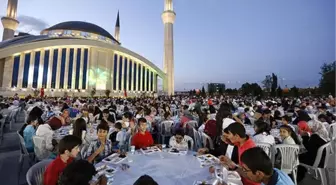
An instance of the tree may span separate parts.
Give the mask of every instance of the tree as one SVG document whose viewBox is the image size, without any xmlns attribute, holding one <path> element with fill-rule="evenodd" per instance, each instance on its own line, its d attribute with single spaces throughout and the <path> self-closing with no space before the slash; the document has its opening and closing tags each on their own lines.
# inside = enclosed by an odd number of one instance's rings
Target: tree
<svg viewBox="0 0 336 185">
<path fill-rule="evenodd" d="M 265 87 L 266 92 L 270 92 L 270 90 L 272 86 L 272 77 L 269 75 L 268 74 L 262 82 L 264 89 Z"/>
<path fill-rule="evenodd" d="M 106 97 L 109 97 L 111 92 L 109 89 L 106 89 L 105 92 Z"/>
<path fill-rule="evenodd" d="M 209 95 L 213 95 L 216 91 L 216 89 L 215 89 L 213 84 L 208 84 L 208 91 Z"/>
<path fill-rule="evenodd" d="M 278 80 L 277 76 L 273 73 L 272 72 L 272 76 L 271 81 L 272 79 L 271 88 L 271 96 L 275 97 L 276 96 L 276 92 L 278 85 Z"/>
<path fill-rule="evenodd" d="M 244 96 L 252 95 L 255 96 L 262 96 L 262 90 L 260 86 L 256 83 L 248 84 L 250 83 L 245 83 L 241 86 L 240 90 Z"/>
<path fill-rule="evenodd" d="M 202 86 L 201 92 L 201 96 L 204 97 L 206 96 L 206 94 L 204 86 Z"/>
<path fill-rule="evenodd" d="M 290 94 L 295 97 L 299 97 L 299 89 L 295 86 L 290 89 Z"/>
<path fill-rule="evenodd" d="M 226 94 L 229 95 L 235 96 L 238 95 L 238 90 L 236 89 L 231 89 L 229 88 L 225 90 Z"/>
<path fill-rule="evenodd" d="M 96 93 L 96 89 L 94 88 L 92 88 L 91 93 L 91 97 L 95 97 L 94 96 Z"/>
<path fill-rule="evenodd" d="M 320 75 L 321 75 L 319 86 L 323 94 L 330 94 L 335 95 L 335 66 L 336 61 L 333 62 L 329 64 L 326 64 L 326 63 L 322 65 L 320 69 L 321 69 Z"/>
<path fill-rule="evenodd" d="M 278 97 L 282 97 L 283 95 L 283 91 L 281 87 L 279 85 L 276 91 L 276 93 Z"/>
</svg>

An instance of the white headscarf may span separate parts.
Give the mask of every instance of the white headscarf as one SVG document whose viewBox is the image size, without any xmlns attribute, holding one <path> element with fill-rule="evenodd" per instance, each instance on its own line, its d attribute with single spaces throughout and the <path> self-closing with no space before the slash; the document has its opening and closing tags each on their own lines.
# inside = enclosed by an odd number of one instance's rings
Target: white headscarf
<svg viewBox="0 0 336 185">
<path fill-rule="evenodd" d="M 312 124 L 310 125 L 312 132 L 318 135 L 323 139 L 328 142 L 330 140 L 329 135 L 329 134 L 323 123 L 317 120 L 311 120 Z"/>
</svg>

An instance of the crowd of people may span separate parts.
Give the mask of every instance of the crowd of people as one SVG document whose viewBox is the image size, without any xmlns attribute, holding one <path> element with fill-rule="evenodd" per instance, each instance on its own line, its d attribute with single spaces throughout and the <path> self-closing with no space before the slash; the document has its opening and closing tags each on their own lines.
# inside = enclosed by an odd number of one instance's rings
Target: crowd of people
<svg viewBox="0 0 336 185">
<path fill-rule="evenodd" d="M 335 101 L 332 96 L 321 98 L 308 97 L 292 98 L 280 98 L 232 97 L 221 96 L 217 97 L 177 96 L 173 97 L 140 98 L 74 98 L 70 97 L 58 98 L 2 98 L 1 110 L 11 110 L 18 109 L 27 111 L 26 121 L 18 133 L 24 138 L 25 146 L 29 152 L 34 152 L 39 160 L 53 159 L 46 169 L 43 180 L 45 185 L 82 185 L 91 183 L 92 177 L 97 173 L 93 165 L 98 163 L 113 153 L 126 153 L 131 145 L 138 149 L 156 145 L 160 146 L 167 143 L 169 147 L 191 150 L 196 150 L 198 155 L 210 153 L 219 158 L 221 164 L 230 170 L 238 171 L 244 185 L 270 184 L 294 184 L 294 179 L 277 168 L 282 155 L 277 154 L 275 165 L 264 150 L 256 146 L 256 143 L 300 145 L 306 150 L 298 155 L 298 162 L 313 165 L 319 148 L 335 138 L 329 134 L 330 127 L 335 121 Z M 202 132 L 211 138 L 213 145 L 207 144 L 200 148 L 192 147 L 190 141 L 196 144 L 195 138 L 189 134 L 192 129 Z M 171 136 L 168 141 L 159 137 L 162 131 L 160 123 L 167 121 L 173 123 L 170 131 Z M 145 174 L 136 181 L 134 185 L 145 185 L 157 184 L 154 179 Z M 60 129 L 67 126 L 71 127 L 70 132 L 60 139 L 54 137 Z M 297 177 L 298 182 L 302 181 L 306 173 L 306 169 L 299 165 Z M 103 185 L 107 183 L 106 177 L 102 177 L 94 183 Z M 279 129 L 279 138 L 271 133 L 272 129 Z M 329 156 L 323 155 L 319 168 L 323 168 L 324 158 Z M 253 135 L 248 132 L 248 127 L 253 127 Z M 36 138 L 40 138 L 44 144 L 40 144 Z M 197 125 L 191 125 L 189 121 L 194 121 Z"/>
</svg>

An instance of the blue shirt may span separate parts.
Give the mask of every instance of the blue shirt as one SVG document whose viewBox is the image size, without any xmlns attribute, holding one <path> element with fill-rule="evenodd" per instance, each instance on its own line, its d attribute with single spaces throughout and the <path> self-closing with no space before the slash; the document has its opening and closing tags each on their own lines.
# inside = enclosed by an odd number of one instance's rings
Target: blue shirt
<svg viewBox="0 0 336 185">
<path fill-rule="evenodd" d="M 274 169 L 273 174 L 270 179 L 270 180 L 267 185 L 294 185 L 294 183 L 290 177 L 288 175 L 281 171 L 275 168 Z M 265 184 L 263 183 L 262 183 L 263 185 Z"/>
<path fill-rule="evenodd" d="M 34 147 L 33 140 L 33 136 L 35 136 L 36 132 L 35 128 L 31 125 L 27 125 L 29 126 L 26 126 L 23 132 L 23 136 L 25 143 L 26 148 L 29 149 L 33 149 Z"/>
<path fill-rule="evenodd" d="M 95 162 L 99 162 L 103 159 L 109 156 L 112 152 L 112 143 L 111 141 L 107 139 L 105 143 L 104 151 L 98 154 L 94 160 Z M 86 157 L 89 157 L 100 147 L 101 143 L 98 139 L 90 142 L 90 144 L 86 153 Z"/>
</svg>

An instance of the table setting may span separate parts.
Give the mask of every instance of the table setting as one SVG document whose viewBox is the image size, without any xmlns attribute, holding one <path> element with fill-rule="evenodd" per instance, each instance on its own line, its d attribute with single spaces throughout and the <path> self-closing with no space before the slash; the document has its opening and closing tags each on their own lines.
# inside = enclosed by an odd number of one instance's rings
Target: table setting
<svg viewBox="0 0 336 185">
<path fill-rule="evenodd" d="M 113 184 L 126 185 L 132 184 L 141 176 L 146 174 L 152 177 L 159 185 L 187 185 L 210 184 L 217 183 L 221 181 L 227 181 L 226 184 L 233 185 L 242 185 L 241 180 L 237 172 L 227 170 L 219 164 L 219 159 L 213 156 L 204 156 L 211 160 L 211 163 L 204 165 L 196 154 L 192 151 L 187 151 L 186 154 L 170 154 L 171 148 L 165 148 L 165 146 L 159 147 L 148 147 L 145 151 L 149 150 L 153 152 L 143 152 L 143 150 L 134 150 L 135 146 L 132 146 L 130 151 L 120 159 L 120 154 L 113 154 L 107 157 L 95 165 L 98 173 L 92 180 L 97 180 L 101 174 L 107 177 L 109 185 Z M 212 165 L 216 168 L 215 173 L 209 173 L 209 169 Z"/>
</svg>

